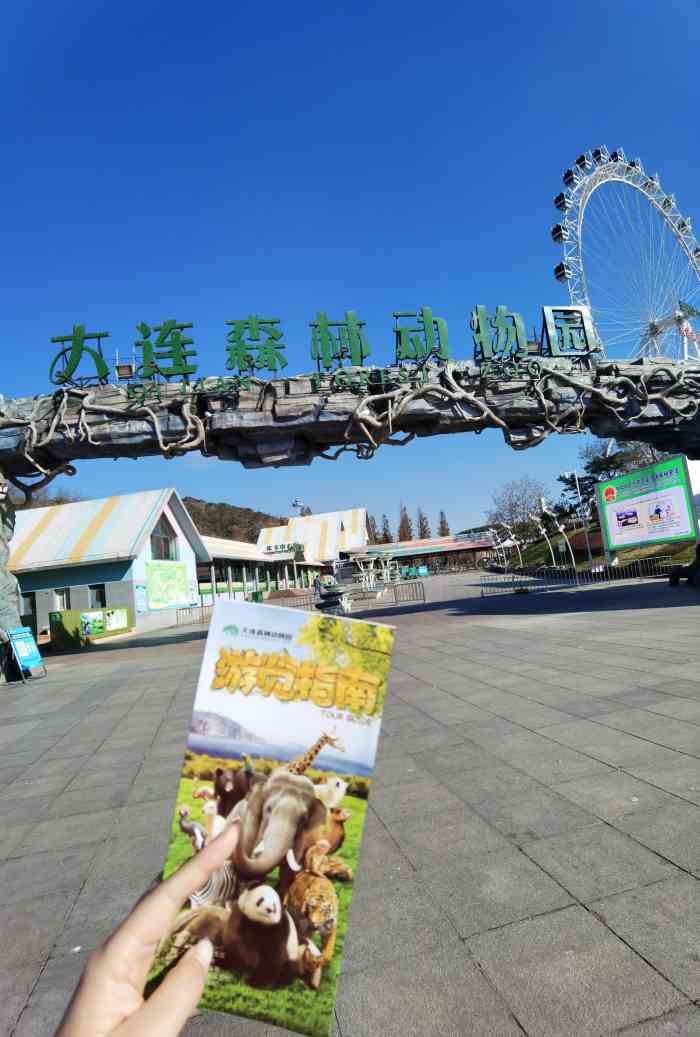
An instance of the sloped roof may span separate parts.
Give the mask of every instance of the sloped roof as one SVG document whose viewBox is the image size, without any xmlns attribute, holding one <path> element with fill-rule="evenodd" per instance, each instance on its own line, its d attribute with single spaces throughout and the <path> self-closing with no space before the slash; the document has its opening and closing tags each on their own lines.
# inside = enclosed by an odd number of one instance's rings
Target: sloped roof
<svg viewBox="0 0 700 1037">
<path fill-rule="evenodd" d="M 406 557 L 431 554 L 449 553 L 459 551 L 479 549 L 489 549 L 493 546 L 491 538 L 458 539 L 450 536 L 392 543 L 388 544 L 375 544 L 367 546 L 366 551 L 367 556 L 380 557 L 385 554 L 394 557 Z"/>
<path fill-rule="evenodd" d="M 365 508 L 353 508 L 342 511 L 316 514 L 309 516 L 290 518 L 286 526 L 270 527 L 261 530 L 258 539 L 258 546 L 263 552 L 268 545 L 280 545 L 298 543 L 303 544 L 306 561 L 323 561 L 338 558 L 340 553 L 355 549 L 363 549 L 367 543 L 367 517 Z"/>
<path fill-rule="evenodd" d="M 245 561 L 264 561 L 265 557 L 256 544 L 228 539 L 203 535 L 202 539 L 208 551 L 212 558 Z"/>
<path fill-rule="evenodd" d="M 16 572 L 22 572 L 76 565 L 132 559 L 137 556 L 165 507 L 169 506 L 176 520 L 200 561 L 210 561 L 209 554 L 185 507 L 174 488 L 164 489 L 18 511 L 8 568 Z"/>
</svg>

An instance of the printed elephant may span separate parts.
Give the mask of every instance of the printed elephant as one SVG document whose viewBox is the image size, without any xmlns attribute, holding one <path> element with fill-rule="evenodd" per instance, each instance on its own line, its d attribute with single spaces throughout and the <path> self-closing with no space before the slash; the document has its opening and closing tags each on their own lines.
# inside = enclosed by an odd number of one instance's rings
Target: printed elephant
<svg viewBox="0 0 700 1037">
<path fill-rule="evenodd" d="M 266 782 L 254 785 L 243 803 L 239 803 L 228 818 L 241 817 L 241 838 L 231 860 L 242 880 L 260 879 L 285 861 L 296 871 L 300 869 L 294 856 L 295 848 L 301 845 L 306 831 L 326 822 L 326 806 L 316 797 L 313 783 L 305 776 L 293 774 L 283 768 L 278 768 L 270 774 Z"/>
</svg>

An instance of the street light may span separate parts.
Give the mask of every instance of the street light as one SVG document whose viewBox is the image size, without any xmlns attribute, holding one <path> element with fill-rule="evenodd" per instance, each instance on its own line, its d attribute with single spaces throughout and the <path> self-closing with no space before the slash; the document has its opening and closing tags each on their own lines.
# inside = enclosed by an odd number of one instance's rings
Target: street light
<svg viewBox="0 0 700 1037">
<path fill-rule="evenodd" d="M 487 531 L 491 537 L 498 557 L 499 547 L 503 555 L 503 559 L 504 571 L 508 568 L 507 560 L 504 548 L 495 529 L 491 528 Z"/>
<path fill-rule="evenodd" d="M 581 494 L 577 471 L 563 472 L 561 477 L 569 479 L 573 478 L 575 482 L 579 504 L 579 516 L 583 527 L 586 544 L 588 558 L 589 568 L 591 571 L 593 567 L 593 561 L 588 531 L 588 527 L 583 512 L 583 502 Z"/>
<path fill-rule="evenodd" d="M 502 521 L 501 520 L 498 524 L 502 526 L 506 531 L 511 540 L 515 545 L 518 552 L 520 568 L 524 567 L 523 566 L 523 562 L 519 544 L 512 529 L 509 525 Z"/>
<path fill-rule="evenodd" d="M 556 562 L 551 542 L 547 534 L 547 532 L 543 522 L 542 522 L 541 517 L 534 514 L 532 514 L 528 517 L 537 525 L 538 530 L 546 541 L 550 552 L 553 567 L 556 568 Z"/>
<path fill-rule="evenodd" d="M 575 582 L 578 583 L 578 574 L 577 572 L 575 558 L 571 544 L 566 534 L 565 527 L 559 520 L 556 514 L 547 504 L 544 497 L 540 498 L 541 504 L 541 512 L 543 516 L 546 515 L 551 518 L 560 534 L 563 538 L 567 545 L 572 562 L 574 573 Z"/>
</svg>

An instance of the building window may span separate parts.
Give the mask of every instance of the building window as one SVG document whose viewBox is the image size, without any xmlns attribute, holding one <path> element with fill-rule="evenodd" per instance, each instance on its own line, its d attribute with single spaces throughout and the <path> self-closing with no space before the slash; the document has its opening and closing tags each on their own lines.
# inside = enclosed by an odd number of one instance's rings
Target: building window
<svg viewBox="0 0 700 1037">
<path fill-rule="evenodd" d="M 151 535 L 152 560 L 179 560 L 179 547 L 176 533 L 164 513 L 156 524 Z"/>
<path fill-rule="evenodd" d="M 106 606 L 106 593 L 105 584 L 100 584 L 96 585 L 89 585 L 88 589 L 89 593 L 90 609 L 105 608 Z"/>
<path fill-rule="evenodd" d="M 21 616 L 27 616 L 36 617 L 36 597 L 34 592 L 32 592 L 21 595 Z"/>
<path fill-rule="evenodd" d="M 71 606 L 70 599 L 70 590 L 67 586 L 63 588 L 55 588 L 54 593 L 55 611 L 65 611 L 70 610 Z"/>
</svg>

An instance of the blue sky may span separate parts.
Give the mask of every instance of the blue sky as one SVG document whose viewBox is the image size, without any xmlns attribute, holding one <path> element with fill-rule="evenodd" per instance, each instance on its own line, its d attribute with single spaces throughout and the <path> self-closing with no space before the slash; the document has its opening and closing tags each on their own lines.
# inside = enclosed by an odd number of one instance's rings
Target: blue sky
<svg viewBox="0 0 700 1037">
<path fill-rule="evenodd" d="M 225 320 L 263 312 L 282 317 L 290 373 L 310 369 L 308 323 L 321 308 L 337 319 L 349 308 L 366 320 L 373 361 L 387 362 L 392 352 L 391 311 L 429 305 L 448 321 L 454 354 L 471 356 L 467 319 L 474 303 L 507 304 L 539 324 L 539 306 L 567 300 L 551 272 L 560 255 L 548 236 L 563 171 L 582 150 L 603 143 L 637 155 L 674 191 L 685 212 L 700 216 L 696 168 L 699 16 L 692 3 L 450 4 L 303 4 L 103 2 L 46 1 L 7 6 L 2 16 L 7 49 L 2 69 L 3 125 L 4 268 L 1 317 L 6 396 L 47 390 L 52 335 L 69 333 L 73 322 L 112 332 L 108 345 L 129 351 L 138 321 L 192 320 L 201 374 L 224 371 Z M 479 522 L 494 490 L 509 479 L 529 474 L 553 485 L 557 473 L 574 463 L 581 440 L 566 438 L 515 454 L 496 432 L 416 441 L 403 450 L 387 448 L 369 463 L 348 459 L 289 470 L 254 471 L 198 458 L 84 463 L 64 488 L 88 496 L 175 484 L 181 493 L 287 513 L 292 496 L 300 496 L 316 511 L 362 504 L 395 520 L 399 501 L 435 516 L 442 506 L 455 528 Z"/>
</svg>

